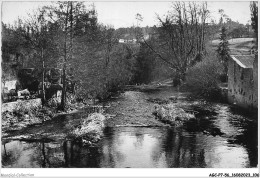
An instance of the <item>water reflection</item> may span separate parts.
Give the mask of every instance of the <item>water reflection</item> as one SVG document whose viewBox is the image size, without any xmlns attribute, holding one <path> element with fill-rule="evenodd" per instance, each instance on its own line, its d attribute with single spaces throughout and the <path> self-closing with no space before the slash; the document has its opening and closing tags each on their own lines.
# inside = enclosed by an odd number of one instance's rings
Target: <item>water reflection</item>
<svg viewBox="0 0 260 178">
<path fill-rule="evenodd" d="M 163 167 L 175 168 L 186 167 L 231 168 L 256 167 L 258 163 L 258 152 L 257 148 L 258 142 L 257 134 L 258 130 L 257 125 L 257 120 L 250 116 L 245 116 L 230 109 L 229 105 L 214 103 L 209 104 L 213 108 L 213 112 L 206 110 L 197 115 L 197 119 L 186 123 L 184 127 L 176 128 L 159 128 L 125 127 L 106 128 L 104 131 L 104 137 L 96 147 L 84 147 L 70 140 L 49 141 L 45 140 L 28 142 L 16 140 L 7 140 L 2 143 L 2 166 L 19 168 L 26 167 L 38 167 L 55 168 L 62 167 L 93 168 L 104 167 L 108 168 L 121 167 L 138 167 L 142 168 Z M 148 123 L 154 106 L 154 103 L 148 103 L 146 98 L 162 98 L 166 99 L 174 95 L 173 90 L 169 90 L 146 93 L 138 92 L 125 92 L 120 98 L 115 101 L 111 101 L 110 115 L 120 113 L 118 117 L 129 117 L 137 122 L 139 118 L 146 118 Z M 51 135 L 60 133 L 53 131 L 54 125 L 60 127 L 61 134 L 67 131 L 65 128 L 70 127 L 71 122 L 79 122 L 81 115 L 72 115 L 65 118 L 62 125 L 58 119 L 52 121 L 45 130 L 38 133 L 46 133 Z M 183 104 L 193 111 L 198 105 L 194 101 L 181 100 Z M 35 129 L 30 132 L 34 133 Z M 199 106 L 200 109 L 204 108 Z"/>
<path fill-rule="evenodd" d="M 129 128 L 107 128 L 105 132 L 105 137 L 98 146 L 86 148 L 69 140 L 59 143 L 28 143 L 20 141 L 12 141 L 2 145 L 2 161 L 3 167 L 83 167 L 129 167 L 133 168 L 172 167 L 225 167 L 255 167 L 255 160 L 251 158 L 247 148 L 233 143 L 229 143 L 225 138 L 205 135 L 201 133 L 177 132 L 171 129 Z"/>
</svg>

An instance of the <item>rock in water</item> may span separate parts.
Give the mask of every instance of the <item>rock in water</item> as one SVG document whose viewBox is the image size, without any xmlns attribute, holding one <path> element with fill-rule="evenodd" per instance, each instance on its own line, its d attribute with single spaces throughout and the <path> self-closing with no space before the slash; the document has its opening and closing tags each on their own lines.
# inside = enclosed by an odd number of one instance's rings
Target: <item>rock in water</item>
<svg viewBox="0 0 260 178">
<path fill-rule="evenodd" d="M 83 145 L 89 145 L 89 144 L 98 142 L 103 134 L 103 129 L 105 125 L 104 123 L 106 119 L 105 116 L 99 113 L 92 113 L 88 118 L 84 119 L 81 125 L 75 131 L 74 129 L 73 135 L 77 138 L 75 139 L 83 143 Z"/>
<path fill-rule="evenodd" d="M 168 123 L 172 125 L 174 125 L 177 123 L 179 124 L 190 119 L 194 119 L 196 115 L 185 112 L 182 108 L 181 108 L 176 105 L 172 104 L 169 104 L 165 105 L 162 106 L 160 105 L 155 105 L 155 109 L 153 113 L 157 118 L 163 122 Z"/>
<path fill-rule="evenodd" d="M 168 104 L 169 102 L 169 100 L 162 99 L 158 98 L 148 98 L 147 101 L 150 102 L 158 104 Z"/>
<path fill-rule="evenodd" d="M 206 130 L 203 130 L 203 134 L 210 135 L 215 136 L 213 137 L 217 136 L 221 136 L 225 134 L 218 128 L 210 128 Z"/>
</svg>

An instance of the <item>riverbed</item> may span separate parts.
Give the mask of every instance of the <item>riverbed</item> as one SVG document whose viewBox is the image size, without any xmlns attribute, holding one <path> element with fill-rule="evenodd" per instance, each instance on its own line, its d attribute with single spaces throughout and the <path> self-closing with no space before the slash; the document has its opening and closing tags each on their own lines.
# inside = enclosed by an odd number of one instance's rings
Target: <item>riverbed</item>
<svg viewBox="0 0 260 178">
<path fill-rule="evenodd" d="M 179 91 L 178 89 L 170 87 L 162 87 L 155 90 L 140 91 L 132 90 L 126 91 L 107 101 L 102 103 L 106 108 L 105 113 L 114 116 L 107 120 L 107 126 L 104 130 L 104 136 L 98 144 L 86 147 L 67 138 L 66 135 L 73 126 L 78 124 L 82 118 L 87 117 L 86 111 L 60 116 L 41 125 L 31 126 L 22 130 L 5 133 L 2 139 L 2 166 L 5 167 L 24 168 L 22 167 L 33 168 L 41 167 L 52 168 L 68 167 L 75 168 L 116 168 L 120 167 L 125 168 L 244 168 L 257 167 L 258 163 L 257 120 L 256 116 L 241 112 L 230 105 L 223 103 L 208 102 L 201 100 L 193 100 L 188 97 L 189 93 Z M 152 115 L 156 103 L 150 101 L 158 98 L 164 101 L 174 102 L 188 111 L 194 111 L 196 115 L 196 121 L 188 122 L 181 127 L 177 127 L 162 123 Z M 28 139 L 31 135 L 35 139 Z"/>
</svg>

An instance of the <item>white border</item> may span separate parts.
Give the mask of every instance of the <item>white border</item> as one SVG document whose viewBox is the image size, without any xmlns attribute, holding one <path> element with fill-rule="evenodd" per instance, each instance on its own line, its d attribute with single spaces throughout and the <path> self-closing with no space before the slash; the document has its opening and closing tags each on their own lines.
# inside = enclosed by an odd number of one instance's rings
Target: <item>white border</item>
<svg viewBox="0 0 260 178">
<path fill-rule="evenodd" d="M 54 169 L 36 168 L 32 169 L 20 168 L 14 169 L 16 168 L 5 168 L 1 170 L 1 174 L 10 174 L 10 177 L 18 177 L 22 174 L 33 174 L 35 175 L 30 177 L 55 177 L 70 177 L 201 177 L 199 178 L 205 177 L 209 177 L 209 173 L 218 173 L 222 174 L 228 173 L 231 177 L 232 173 L 250 173 L 252 177 L 253 173 L 259 173 L 259 168 L 252 168 L 248 169 L 246 168 L 232 169 L 224 168 L 226 169 L 204 168 L 162 168 L 164 169 L 158 168 L 154 168 L 156 169 L 150 168 L 146 169 L 134 168 L 129 169 L 125 168 L 94 168 L 96 169 L 90 168 L 67 168 L 69 169 L 62 168 Z"/>
<path fill-rule="evenodd" d="M 241 168 L 237 169 L 223 168 L 220 169 L 216 168 L 165 168 L 163 169 L 159 168 L 151 169 L 153 168 L 145 169 L 140 168 L 136 169 L 132 168 L 131 169 L 119 168 L 98 168 L 94 169 L 90 168 L 60 168 L 56 169 L 52 168 L 53 169 L 45 168 L 0 168 L 1 174 L 9 174 L 9 177 L 23 177 L 22 174 L 34 174 L 33 178 L 34 177 L 198 177 L 202 178 L 203 177 L 209 177 L 209 173 L 229 173 L 230 175 L 233 173 L 259 173 L 259 168 Z M 89 0 L 92 2 L 96 1 L 100 2 L 119 1 L 121 0 Z M 139 0 L 145 2 L 154 1 L 160 2 L 160 0 Z M 249 1 L 247 0 L 232 0 L 237 2 L 242 1 Z M 28 1 L 44 1 L 42 0 L 25 0 Z M 226 0 L 214 0 L 220 2 L 223 1 L 228 1 Z M 259 148 L 258 150 L 258 164 L 259 162 Z M 138 0 L 127 0 L 129 1 L 138 1 Z M 258 119 L 260 114 L 258 109 Z M 258 146 L 259 144 L 259 135 L 258 137 Z M 20 0 L 12 0 L 15 1 L 22 1 Z M 171 1 L 169 0 L 161 0 L 164 1 Z M 258 40 L 258 47 L 260 43 Z M 207 0 L 212 2 L 213 0 Z M 190 1 L 188 0 L 182 0 L 185 1 Z M 128 1 L 126 0 L 122 0 L 122 1 Z M 258 80 L 260 81 L 259 77 Z M 7 0 L 5 1 L 11 1 Z M 1 18 L 1 12 L 0 15 Z"/>
</svg>

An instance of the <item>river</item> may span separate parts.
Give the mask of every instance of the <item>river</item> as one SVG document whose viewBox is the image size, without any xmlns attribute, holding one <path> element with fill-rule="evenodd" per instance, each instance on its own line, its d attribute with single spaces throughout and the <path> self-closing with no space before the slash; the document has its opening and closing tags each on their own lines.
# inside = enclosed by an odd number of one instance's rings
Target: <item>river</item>
<svg viewBox="0 0 260 178">
<path fill-rule="evenodd" d="M 227 104 L 206 102 L 203 106 L 210 108 L 210 111 L 201 109 L 196 113 L 197 121 L 188 123 L 181 127 L 177 127 L 161 126 L 151 113 L 155 105 L 147 99 L 157 99 L 155 98 L 168 99 L 172 97 L 177 98 L 177 102 L 193 110 L 201 106 L 201 102 L 194 101 L 189 99 L 187 94 L 168 87 L 153 91 L 127 91 L 103 104 L 111 106 L 105 112 L 116 116 L 112 122 L 105 128 L 103 138 L 97 145 L 89 147 L 84 147 L 70 140 L 60 138 L 52 140 L 48 139 L 42 140 L 2 139 L 2 148 L 1 150 L 3 167 L 23 168 L 37 168 L 41 167 L 52 168 L 116 168 L 120 167 L 125 168 L 244 168 L 257 167 L 258 163 L 258 142 L 257 117 L 250 115 L 246 115 Z M 63 116 L 55 121 L 49 121 L 50 129 L 44 131 L 51 135 L 55 134 L 55 128 L 62 127 L 71 122 L 78 120 L 84 115 L 84 111 L 79 113 Z M 152 122 L 155 127 L 130 127 L 122 126 L 125 120 L 129 121 L 133 124 L 147 123 Z M 35 129 L 31 132 L 40 132 L 40 129 Z M 219 130 L 223 134 L 217 134 Z"/>
</svg>

